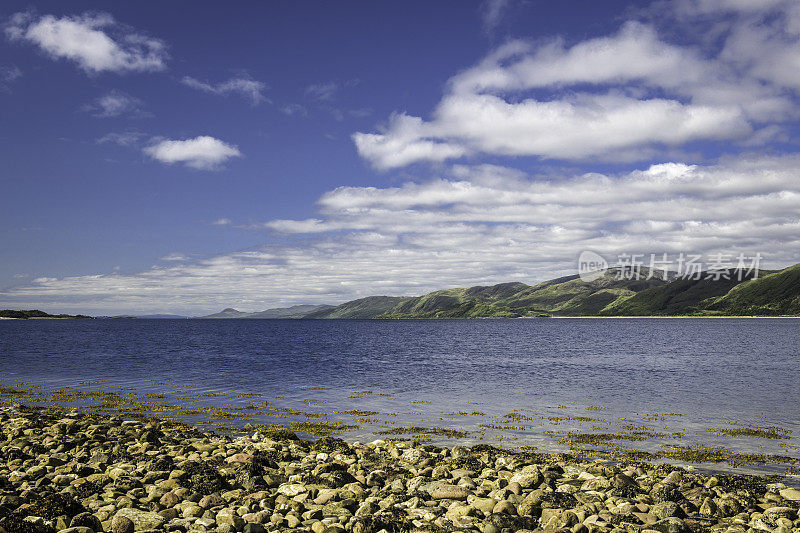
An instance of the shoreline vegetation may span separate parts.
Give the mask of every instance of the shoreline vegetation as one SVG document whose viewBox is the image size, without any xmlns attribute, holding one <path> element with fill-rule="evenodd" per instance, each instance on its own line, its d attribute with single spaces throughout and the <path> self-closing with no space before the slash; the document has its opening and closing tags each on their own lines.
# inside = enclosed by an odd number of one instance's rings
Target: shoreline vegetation
<svg viewBox="0 0 800 533">
<path fill-rule="evenodd" d="M 143 416 L 121 416 L 17 405 L 0 408 L 0 530 L 9 533 L 79 533 L 152 531 L 242 533 L 273 531 L 310 531 L 315 533 L 422 532 L 466 531 L 488 533 L 543 530 L 576 533 L 790 533 L 800 528 L 800 491 L 775 477 L 699 473 L 667 464 L 654 465 L 636 461 L 613 462 L 587 459 L 577 454 L 506 450 L 487 445 L 442 447 L 408 440 L 378 440 L 365 445 L 328 436 L 306 442 L 287 429 L 261 429 L 248 436 L 233 438 L 195 429 L 179 422 Z"/>
</svg>

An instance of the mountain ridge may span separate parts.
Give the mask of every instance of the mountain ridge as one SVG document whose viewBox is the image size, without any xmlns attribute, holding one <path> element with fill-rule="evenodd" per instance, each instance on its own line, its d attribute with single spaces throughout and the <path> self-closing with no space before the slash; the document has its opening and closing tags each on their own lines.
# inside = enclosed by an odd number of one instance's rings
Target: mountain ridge
<svg viewBox="0 0 800 533">
<path fill-rule="evenodd" d="M 778 271 L 763 271 L 756 280 L 751 273 L 732 269 L 714 273 L 704 272 L 696 279 L 677 276 L 673 273 L 650 272 L 644 267 L 635 278 L 617 268 L 606 269 L 595 279 L 586 282 L 577 275 L 566 276 L 532 285 L 514 281 L 487 286 L 442 289 L 419 296 L 369 296 L 333 306 L 320 306 L 307 313 L 299 312 L 300 305 L 278 310 L 296 310 L 275 317 L 272 309 L 258 313 L 246 313 L 230 308 L 204 318 L 383 319 L 448 318 L 495 318 L 675 316 L 800 316 L 800 263 Z"/>
</svg>

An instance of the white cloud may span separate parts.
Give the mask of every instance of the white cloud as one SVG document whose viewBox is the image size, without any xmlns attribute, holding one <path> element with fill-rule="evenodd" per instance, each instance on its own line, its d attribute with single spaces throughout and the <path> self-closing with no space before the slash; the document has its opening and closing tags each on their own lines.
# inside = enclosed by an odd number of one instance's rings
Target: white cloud
<svg viewBox="0 0 800 533">
<path fill-rule="evenodd" d="M 188 257 L 182 254 L 178 253 L 172 253 L 160 258 L 160 260 L 165 261 L 173 262 L 174 261 L 185 261 L 189 259 Z"/>
<path fill-rule="evenodd" d="M 95 143 L 102 144 L 112 143 L 121 146 L 129 146 L 136 145 L 142 138 L 147 136 L 146 134 L 136 131 L 127 131 L 122 133 L 112 132 L 107 134 L 97 139 Z"/>
<path fill-rule="evenodd" d="M 163 41 L 136 33 L 116 23 L 110 14 L 85 14 L 78 16 L 56 17 L 52 15 L 47 15 L 37 18 L 29 13 L 16 13 L 5 27 L 6 35 L 13 40 L 30 42 L 55 59 L 63 58 L 76 62 L 79 67 L 88 72 L 112 71 L 116 72 L 133 71 L 156 71 L 165 69 L 167 56 L 166 47 Z"/>
<path fill-rule="evenodd" d="M 190 167 L 203 170 L 212 170 L 218 168 L 232 157 L 238 157 L 242 155 L 236 146 L 228 144 L 218 139 L 208 136 L 199 136 L 193 139 L 179 140 L 162 140 L 150 146 L 144 148 L 144 152 L 151 157 L 165 164 L 182 163 Z"/>
<path fill-rule="evenodd" d="M 23 75 L 21 70 L 15 65 L 11 65 L 9 66 L 0 66 L 0 79 L 4 82 L 12 82 L 18 79 Z"/>
<path fill-rule="evenodd" d="M 279 109 L 282 113 L 288 116 L 298 115 L 303 116 L 308 116 L 308 110 L 303 106 L 298 104 L 290 103 L 282 106 Z"/>
<path fill-rule="evenodd" d="M 14 82 L 23 76 L 22 71 L 15 65 L 8 65 L 6 66 L 0 66 L 0 91 L 11 92 L 10 84 Z"/>
<path fill-rule="evenodd" d="M 282 232 L 284 236 L 256 249 L 177 263 L 136 273 L 41 279 L 0 293 L 4 305 L 29 305 L 97 312 L 166 309 L 177 312 L 201 313 L 229 306 L 250 310 L 297 303 L 335 303 L 373 294 L 416 294 L 451 286 L 467 286 L 517 280 L 530 283 L 573 273 L 576 256 L 585 249 L 596 250 L 612 260 L 620 253 L 763 253 L 768 267 L 781 267 L 797 262 L 796 251 L 800 246 L 800 156 L 731 159 L 709 166 L 669 162 L 618 175 L 590 173 L 561 177 L 530 177 L 519 171 L 486 165 L 454 167 L 445 177 L 394 187 L 340 187 L 319 198 L 317 217 L 307 220 L 273 220 L 260 227 Z"/>
<path fill-rule="evenodd" d="M 186 75 L 182 80 L 185 85 L 211 94 L 224 95 L 233 94 L 237 93 L 249 99 L 254 106 L 266 100 L 262 92 L 267 88 L 265 83 L 247 78 L 232 78 L 226 81 L 213 84 L 196 79 Z"/>
<path fill-rule="evenodd" d="M 777 133 L 777 126 L 800 117 L 797 95 L 787 90 L 800 90 L 800 6 L 777 1 L 770 5 L 778 10 L 766 18 L 763 11 L 749 10 L 748 2 L 730 0 L 731 8 L 739 14 L 727 23 L 721 52 L 665 42 L 652 25 L 628 21 L 613 35 L 585 40 L 568 47 L 559 38 L 536 46 L 518 40 L 499 47 L 476 65 L 452 77 L 445 94 L 428 119 L 395 112 L 386 128 L 376 133 L 357 132 L 352 136 L 359 154 L 380 170 L 402 167 L 418 161 L 440 161 L 471 155 L 535 156 L 544 159 L 583 160 L 590 158 L 627 161 L 650 158 L 656 153 L 697 141 L 737 141 L 753 145 Z"/>
<path fill-rule="evenodd" d="M 112 91 L 98 98 L 90 104 L 86 105 L 83 109 L 92 113 L 96 117 L 104 118 L 117 117 L 122 115 L 126 115 L 134 118 L 148 116 L 148 114 L 142 108 L 144 104 L 140 99 L 131 96 L 119 90 L 112 90 Z"/>
<path fill-rule="evenodd" d="M 228 218 L 220 218 L 210 223 L 213 225 L 224 226 L 231 225 L 232 221 Z"/>
<path fill-rule="evenodd" d="M 327 101 L 332 101 L 339 90 L 340 90 L 341 86 L 338 82 L 331 81 L 329 82 L 314 84 L 307 86 L 304 93 L 309 97 L 313 99 Z"/>
<path fill-rule="evenodd" d="M 483 28 L 487 34 L 491 34 L 501 22 L 503 15 L 511 0 L 484 0 L 481 9 Z"/>
</svg>

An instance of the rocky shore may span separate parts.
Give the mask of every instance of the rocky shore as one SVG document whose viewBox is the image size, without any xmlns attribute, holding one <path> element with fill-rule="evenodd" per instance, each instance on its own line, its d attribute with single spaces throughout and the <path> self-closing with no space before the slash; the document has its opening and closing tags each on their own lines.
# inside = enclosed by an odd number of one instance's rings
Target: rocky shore
<svg viewBox="0 0 800 533">
<path fill-rule="evenodd" d="M 302 441 L 289 430 L 273 430 L 235 439 L 215 435 L 167 421 L 134 420 L 17 406 L 0 409 L 0 533 L 179 531 L 205 531 L 259 533 L 266 531 L 360 532 L 437 531 L 477 531 L 485 533 L 544 530 L 577 533 L 688 533 L 692 531 L 736 533 L 800 533 L 800 491 L 775 480 L 749 476 L 703 475 L 667 465 L 615 464 L 581 460 L 573 456 L 514 452 L 487 446 L 441 448 L 410 442 L 349 443 L 328 436 L 315 442 Z"/>
</svg>

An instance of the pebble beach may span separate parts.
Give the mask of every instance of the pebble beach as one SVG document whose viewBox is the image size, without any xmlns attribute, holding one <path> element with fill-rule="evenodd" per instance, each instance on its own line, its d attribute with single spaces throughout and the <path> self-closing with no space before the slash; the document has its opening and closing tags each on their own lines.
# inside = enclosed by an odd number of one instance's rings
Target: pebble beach
<svg viewBox="0 0 800 533">
<path fill-rule="evenodd" d="M 702 474 L 673 466 L 586 460 L 570 455 L 510 451 L 486 445 L 444 448 L 410 441 L 376 441 L 366 444 L 325 437 L 313 442 L 301 440 L 289 430 L 264 431 L 242 437 L 221 436 L 162 419 L 133 419 L 17 405 L 0 409 L 0 532 L 130 533 L 139 531 L 216 532 L 312 531 L 316 533 L 352 532 L 449 531 L 500 533 L 519 531 L 557 531 L 575 533 L 685 533 L 694 532 L 757 533 L 800 532 L 800 491 L 773 477 Z"/>
</svg>

